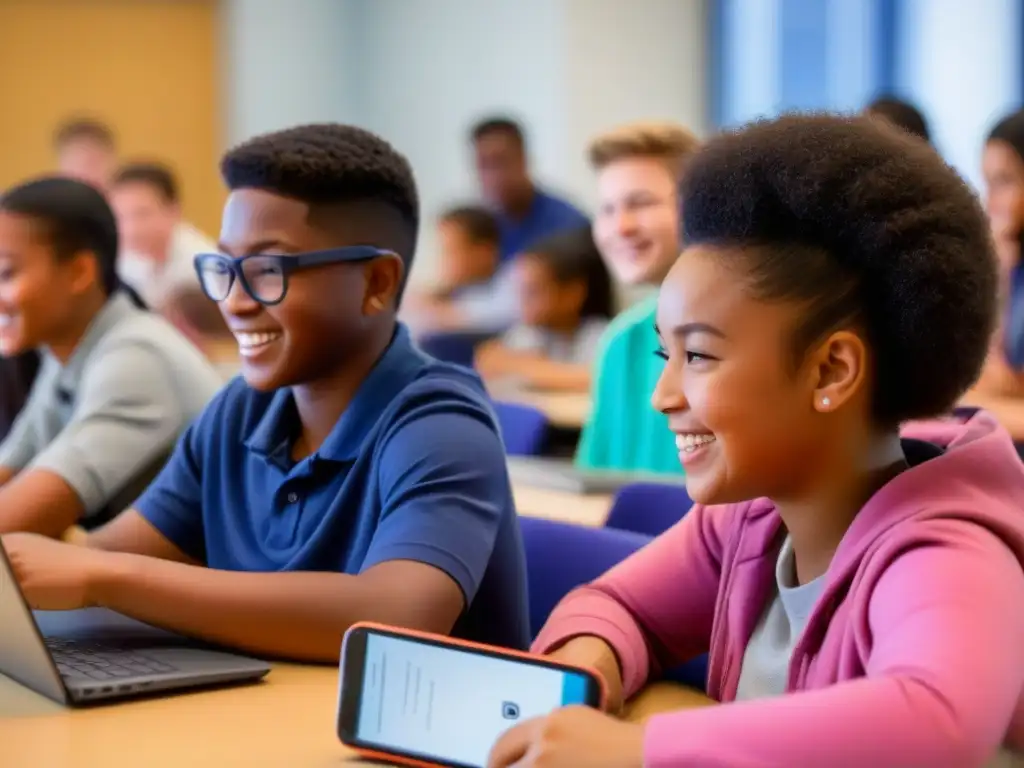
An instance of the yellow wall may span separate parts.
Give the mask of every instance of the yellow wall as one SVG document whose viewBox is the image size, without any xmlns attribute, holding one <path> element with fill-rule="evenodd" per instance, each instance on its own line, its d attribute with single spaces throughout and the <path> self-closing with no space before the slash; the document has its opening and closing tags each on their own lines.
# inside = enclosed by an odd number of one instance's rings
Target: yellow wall
<svg viewBox="0 0 1024 768">
<path fill-rule="evenodd" d="M 53 168 L 51 140 L 55 127 L 69 115 L 85 114 L 107 121 L 117 132 L 123 157 L 161 159 L 175 168 L 181 184 L 186 218 L 210 234 L 217 234 L 223 193 L 216 166 L 221 149 L 221 125 L 218 4 L 215 0 L 0 0 L 0 188 Z"/>
</svg>

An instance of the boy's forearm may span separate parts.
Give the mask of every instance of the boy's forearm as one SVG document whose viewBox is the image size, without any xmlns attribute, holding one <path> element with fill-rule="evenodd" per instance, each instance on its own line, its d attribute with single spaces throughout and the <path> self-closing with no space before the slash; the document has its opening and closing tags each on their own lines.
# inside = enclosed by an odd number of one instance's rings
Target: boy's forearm
<svg viewBox="0 0 1024 768">
<path fill-rule="evenodd" d="M 342 634 L 357 618 L 367 618 L 373 613 L 367 603 L 374 599 L 356 577 L 334 573 L 250 573 L 216 570 L 135 555 L 109 553 L 89 580 L 88 595 L 90 602 L 176 632 L 256 654 L 318 662 L 337 662 Z"/>
</svg>

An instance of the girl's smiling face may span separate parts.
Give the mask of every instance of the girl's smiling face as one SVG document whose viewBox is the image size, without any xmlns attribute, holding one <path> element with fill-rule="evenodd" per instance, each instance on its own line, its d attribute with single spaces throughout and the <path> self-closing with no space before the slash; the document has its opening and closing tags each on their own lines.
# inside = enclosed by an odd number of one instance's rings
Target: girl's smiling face
<svg viewBox="0 0 1024 768">
<path fill-rule="evenodd" d="M 837 442 L 861 442 L 855 432 L 868 432 L 867 351 L 859 336 L 849 331 L 837 331 L 799 355 L 793 342 L 806 308 L 799 304 L 757 300 L 743 271 L 745 255 L 709 245 L 695 245 L 685 250 L 662 285 L 657 312 L 657 323 L 666 364 L 651 400 L 655 408 L 667 414 L 687 476 L 687 491 L 696 502 L 708 504 L 730 503 L 766 496 L 777 500 L 801 497 L 820 481 L 820 475 L 835 457 Z"/>
</svg>

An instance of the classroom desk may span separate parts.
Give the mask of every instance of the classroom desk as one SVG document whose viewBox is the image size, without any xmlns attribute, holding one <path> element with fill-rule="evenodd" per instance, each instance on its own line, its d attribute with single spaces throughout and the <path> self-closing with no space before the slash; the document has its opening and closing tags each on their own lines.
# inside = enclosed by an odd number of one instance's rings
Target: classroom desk
<svg viewBox="0 0 1024 768">
<path fill-rule="evenodd" d="M 601 527 L 607 518 L 613 499 L 612 495 L 600 494 L 578 494 L 513 483 L 513 494 L 517 512 L 522 515 L 594 527 Z"/>
<path fill-rule="evenodd" d="M 508 382 L 498 381 L 487 381 L 486 386 L 491 398 L 531 406 L 544 413 L 553 426 L 561 429 L 580 430 L 587 420 L 591 409 L 591 398 L 589 393 L 555 392 L 527 389 Z"/>
<path fill-rule="evenodd" d="M 337 695 L 337 672 L 335 668 L 278 664 L 262 684 L 98 706 L 89 709 L 67 710 L 0 677 L 0 763 L 6 768 L 202 768 L 326 768 L 359 763 L 336 739 L 334 730 Z M 711 704 L 702 694 L 669 684 L 656 684 L 628 707 L 626 716 L 639 722 L 657 711 Z"/>
</svg>

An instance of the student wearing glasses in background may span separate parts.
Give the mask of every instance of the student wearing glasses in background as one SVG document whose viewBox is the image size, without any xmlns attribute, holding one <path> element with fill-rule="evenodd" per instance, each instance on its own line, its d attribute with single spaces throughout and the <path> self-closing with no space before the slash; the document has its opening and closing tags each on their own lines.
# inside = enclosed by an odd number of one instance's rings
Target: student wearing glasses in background
<svg viewBox="0 0 1024 768">
<path fill-rule="evenodd" d="M 161 468 L 180 434 L 218 390 L 221 380 L 193 346 L 166 322 L 143 308 L 116 275 L 118 237 L 113 213 L 100 192 L 84 182 L 58 177 L 33 180 L 0 195 L 0 354 L 15 356 L 41 347 L 42 365 L 24 407 L 0 447 L 0 532 L 30 531 L 57 537 L 72 525 L 95 526 L 124 509 Z"/>
<path fill-rule="evenodd" d="M 28 536 L 4 538 L 17 575 L 33 607 L 56 609 L 101 605 L 171 630 L 267 656 L 337 662 L 343 631 L 358 620 L 371 620 L 519 648 L 528 642 L 524 559 L 501 440 L 485 390 L 473 372 L 429 358 L 415 348 L 396 315 L 419 228 L 417 192 L 408 162 L 382 139 L 355 127 L 316 124 L 258 137 L 227 153 L 221 169 L 231 191 L 224 209 L 219 253 L 196 257 L 197 273 L 208 297 L 217 302 L 238 343 L 244 373 L 225 388 L 186 432 L 165 470 L 128 512 L 89 536 L 86 549 Z"/>
</svg>

